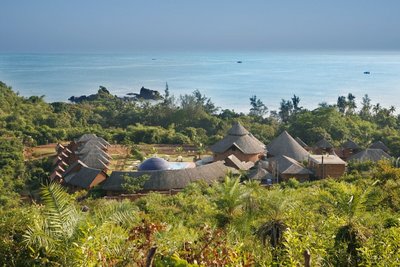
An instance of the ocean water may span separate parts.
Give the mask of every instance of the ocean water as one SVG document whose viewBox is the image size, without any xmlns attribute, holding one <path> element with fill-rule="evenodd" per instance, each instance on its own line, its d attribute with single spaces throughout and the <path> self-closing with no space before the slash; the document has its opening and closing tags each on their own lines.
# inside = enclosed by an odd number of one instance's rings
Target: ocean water
<svg viewBox="0 0 400 267">
<path fill-rule="evenodd" d="M 0 80 L 10 85 L 23 96 L 44 95 L 47 102 L 66 101 L 71 96 L 95 93 L 100 85 L 106 86 L 111 93 L 121 96 L 131 92 L 138 92 L 142 86 L 163 92 L 167 81 L 171 94 L 178 96 L 198 89 L 212 99 L 220 107 L 246 112 L 250 109 L 249 97 L 256 95 L 272 110 L 276 110 L 282 98 L 289 99 L 294 94 L 300 97 L 302 107 L 315 108 L 321 102 L 335 103 L 338 96 L 353 93 L 359 103 L 364 94 L 368 94 L 374 103 L 378 102 L 385 106 L 399 106 L 400 92 L 400 52 L 253 52 L 161 53 L 147 53 L 140 54 L 0 54 Z M 369 71 L 369 76 L 363 73 Z"/>
</svg>

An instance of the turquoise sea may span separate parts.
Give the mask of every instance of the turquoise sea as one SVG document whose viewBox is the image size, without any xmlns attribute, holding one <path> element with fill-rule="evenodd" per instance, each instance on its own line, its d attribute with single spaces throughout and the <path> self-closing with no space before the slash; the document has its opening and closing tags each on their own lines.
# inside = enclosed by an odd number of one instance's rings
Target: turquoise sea
<svg viewBox="0 0 400 267">
<path fill-rule="evenodd" d="M 374 103 L 378 102 L 385 106 L 393 105 L 399 107 L 400 91 L 400 52 L 237 52 L 177 53 L 147 52 L 139 54 L 0 54 L 0 80 L 6 82 L 22 95 L 45 95 L 46 101 L 66 101 L 71 96 L 95 93 L 100 85 L 106 86 L 113 94 L 122 96 L 130 92 L 138 92 L 141 86 L 163 92 L 167 81 L 171 92 L 176 96 L 198 89 L 212 99 L 218 106 L 246 112 L 249 108 L 249 97 L 256 94 L 271 110 L 277 109 L 282 98 L 288 99 L 294 94 L 300 96 L 302 106 L 313 109 L 321 102 L 335 103 L 338 96 L 352 92 L 360 102 L 363 95 L 368 94 Z M 370 71 L 369 75 L 363 72 Z"/>
</svg>

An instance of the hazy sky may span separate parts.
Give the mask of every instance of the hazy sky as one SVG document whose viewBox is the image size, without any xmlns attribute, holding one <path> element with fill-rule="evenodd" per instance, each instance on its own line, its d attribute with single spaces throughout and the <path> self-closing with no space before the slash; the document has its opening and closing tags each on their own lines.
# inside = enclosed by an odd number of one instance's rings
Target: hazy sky
<svg viewBox="0 0 400 267">
<path fill-rule="evenodd" d="M 0 0 L 0 52 L 122 52 L 148 50 L 250 50 L 291 49 L 400 50 L 400 0 L 392 0 L 240 0 L 113 0 Z"/>
</svg>

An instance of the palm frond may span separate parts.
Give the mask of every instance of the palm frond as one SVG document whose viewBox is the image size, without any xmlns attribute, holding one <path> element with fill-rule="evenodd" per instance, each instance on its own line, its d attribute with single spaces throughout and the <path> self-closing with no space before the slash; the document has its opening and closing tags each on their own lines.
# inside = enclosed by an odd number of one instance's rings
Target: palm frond
<svg viewBox="0 0 400 267">
<path fill-rule="evenodd" d="M 45 206 L 44 213 L 47 223 L 46 228 L 54 234 L 62 236 L 71 237 L 75 230 L 75 226 L 77 223 L 79 215 L 71 197 L 60 185 L 55 183 L 51 183 L 50 185 L 42 187 L 41 192 L 41 196 L 44 206 Z"/>
</svg>

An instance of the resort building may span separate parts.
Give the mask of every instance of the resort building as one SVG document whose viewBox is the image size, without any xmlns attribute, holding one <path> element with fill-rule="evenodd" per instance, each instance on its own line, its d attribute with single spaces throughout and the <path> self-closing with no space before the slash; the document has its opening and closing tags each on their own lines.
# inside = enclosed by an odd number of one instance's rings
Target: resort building
<svg viewBox="0 0 400 267">
<path fill-rule="evenodd" d="M 158 192 L 173 190 L 181 190 L 193 182 L 198 181 L 203 181 L 209 184 L 222 180 L 228 172 L 236 172 L 235 169 L 225 166 L 223 161 L 219 161 L 204 165 L 192 168 L 176 169 L 165 169 L 165 166 L 161 166 L 153 161 L 151 161 L 162 168 L 158 170 L 150 166 L 151 170 L 132 171 L 128 172 L 124 171 L 113 171 L 108 179 L 103 182 L 101 186 L 107 193 L 107 195 L 117 195 L 125 192 L 123 185 L 126 181 L 127 178 L 137 178 L 146 175 L 148 176 L 148 180 L 144 184 L 142 191 L 160 191 Z"/>
<path fill-rule="evenodd" d="M 315 178 L 321 179 L 329 177 L 336 178 L 340 177 L 345 173 L 346 169 L 346 162 L 342 160 L 342 159 L 335 155 L 309 155 L 308 168 L 312 171 Z"/>
<path fill-rule="evenodd" d="M 84 163 L 82 161 L 78 160 L 65 171 L 63 177 L 63 183 L 69 187 L 73 189 L 78 189 L 82 188 L 85 189 L 89 189 L 101 183 L 107 178 L 107 174 L 102 170 L 89 167 Z"/>
<path fill-rule="evenodd" d="M 286 156 L 300 162 L 308 159 L 309 152 L 304 149 L 287 131 L 283 131 L 279 136 L 272 140 L 270 144 L 267 147 L 268 154 L 268 158 L 280 156 Z"/>
<path fill-rule="evenodd" d="M 265 145 L 260 141 L 256 138 L 246 129 L 237 121 L 228 132 L 228 135 L 218 142 L 210 147 L 210 148 L 214 155 L 214 161 L 218 161 L 225 160 L 228 156 L 233 155 L 241 161 L 246 162 L 255 162 L 259 160 L 265 153 Z"/>
<path fill-rule="evenodd" d="M 314 147 L 314 153 L 317 154 L 331 154 L 333 151 L 333 147 L 329 141 L 324 138 L 323 138 L 316 143 Z"/>
<path fill-rule="evenodd" d="M 360 147 L 355 142 L 351 140 L 347 140 L 346 142 L 342 144 L 342 148 L 341 152 L 342 156 L 341 154 L 342 159 L 346 160 L 351 156 L 359 152 L 360 151 Z"/>
<path fill-rule="evenodd" d="M 390 154 L 390 150 L 389 149 L 382 141 L 378 141 L 371 144 L 369 148 L 374 149 L 380 149 L 387 153 L 388 154 Z"/>
<path fill-rule="evenodd" d="M 56 181 L 75 188 L 83 188 L 88 189 L 104 181 L 107 177 L 106 171 L 107 172 L 111 157 L 107 152 L 109 143 L 102 138 L 92 134 L 86 134 L 75 141 L 70 142 L 67 146 L 60 144 L 56 146 L 57 155 L 53 162 L 55 166 L 50 176 L 50 181 Z"/>
<path fill-rule="evenodd" d="M 365 162 L 367 161 L 376 162 L 383 159 L 390 159 L 391 157 L 390 155 L 381 149 L 376 149 L 368 148 L 353 155 L 348 158 L 348 161 L 352 161 Z"/>
<path fill-rule="evenodd" d="M 269 170 L 271 174 L 275 177 L 277 182 L 286 181 L 290 179 L 290 178 L 294 178 L 301 182 L 307 181 L 310 179 L 311 171 L 306 168 L 300 163 L 294 159 L 284 155 L 280 155 L 269 159 Z"/>
</svg>

